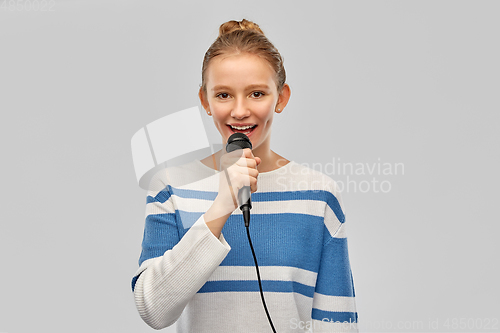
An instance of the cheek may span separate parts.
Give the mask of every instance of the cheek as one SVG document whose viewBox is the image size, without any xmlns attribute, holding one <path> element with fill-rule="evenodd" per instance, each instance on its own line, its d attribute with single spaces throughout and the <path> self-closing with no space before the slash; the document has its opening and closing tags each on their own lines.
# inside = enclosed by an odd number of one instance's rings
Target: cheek
<svg viewBox="0 0 500 333">
<path fill-rule="evenodd" d="M 274 109 L 272 105 L 268 106 L 265 106 L 267 107 L 261 109 L 259 113 L 260 114 L 259 118 L 263 121 L 267 123 L 271 123 L 273 119 L 274 113 Z"/>
<path fill-rule="evenodd" d="M 219 118 L 227 116 L 227 115 L 231 110 L 231 108 L 230 103 L 210 103 L 210 110 L 213 112 L 211 113 L 217 117 L 215 118 Z"/>
<path fill-rule="evenodd" d="M 222 112 L 219 111 L 221 110 L 213 110 L 212 112 L 212 116 L 215 127 L 219 130 L 219 132 L 223 131 L 225 129 L 227 120 L 227 114 Z"/>
</svg>

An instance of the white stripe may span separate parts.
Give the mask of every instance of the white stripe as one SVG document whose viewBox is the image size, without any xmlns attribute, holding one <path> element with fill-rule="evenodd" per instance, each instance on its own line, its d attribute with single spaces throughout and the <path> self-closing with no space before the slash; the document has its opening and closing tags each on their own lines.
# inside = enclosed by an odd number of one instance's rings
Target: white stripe
<svg viewBox="0 0 500 333">
<path fill-rule="evenodd" d="M 239 328 L 231 331 L 236 332 L 270 332 L 270 327 L 258 292 L 220 292 L 218 293 L 196 293 L 188 304 L 178 321 L 178 327 L 185 328 L 185 332 L 217 332 L 213 330 L 207 330 L 206 328 L 219 327 L 218 332 L 229 332 L 231 328 Z M 295 293 L 269 292 L 264 292 L 264 297 L 277 332 L 305 332 L 298 329 L 292 329 L 294 323 L 311 321 L 312 298 Z M 207 312 L 208 303 L 213 310 Z"/>
<path fill-rule="evenodd" d="M 136 271 L 134 275 L 134 277 L 138 276 L 141 273 L 150 265 L 156 260 L 161 260 L 161 257 L 154 257 L 156 258 L 151 258 L 144 261 Z"/>
<path fill-rule="evenodd" d="M 282 266 L 259 266 L 260 275 L 262 280 L 285 281 L 295 281 L 308 286 L 314 287 L 316 283 L 317 273 L 310 271 L 294 267 Z M 208 281 L 226 281 L 253 280 L 257 279 L 255 266 L 219 266 L 210 277 Z"/>
<path fill-rule="evenodd" d="M 225 292 L 221 293 L 196 293 L 177 322 L 179 326 L 203 333 L 205 327 L 254 327 L 262 326 L 260 332 L 269 332 L 269 325 L 258 294 L 254 292 Z M 331 322 L 331 318 L 327 318 L 323 321 L 311 320 L 312 299 L 297 293 L 265 292 L 265 298 L 271 317 L 275 318 L 274 323 L 278 332 L 312 332 L 298 328 L 299 324 L 303 327 L 314 327 L 314 333 L 323 332 L 358 332 L 357 323 L 345 323 Z M 207 304 L 218 311 L 224 313 L 223 317 L 213 315 L 213 312 L 206 311 Z M 279 306 L 276 304 L 292 304 L 296 305 L 293 309 Z M 242 315 L 242 307 L 246 315 Z M 197 318 L 194 322 L 191 318 Z"/>
<path fill-rule="evenodd" d="M 179 210 L 189 212 L 194 212 L 192 208 L 196 208 L 196 212 L 206 212 L 210 208 L 213 203 L 213 200 L 208 200 L 192 198 L 186 198 L 180 197 L 174 194 L 172 195 L 170 200 L 174 200 L 172 201 L 175 202 L 175 207 Z"/>
<path fill-rule="evenodd" d="M 278 204 L 274 201 L 252 202 L 252 213 L 254 210 L 260 214 L 290 213 L 305 214 L 323 217 L 324 213 L 325 201 L 309 200 L 288 200 L 284 201 L 280 201 Z"/>
<path fill-rule="evenodd" d="M 292 213 L 307 214 L 322 217 L 324 216 L 325 202 L 320 200 L 289 200 L 285 201 L 252 201 L 252 213 L 263 214 Z M 193 207 L 196 207 L 196 211 L 201 212 L 205 212 L 213 204 L 213 200 L 208 200 L 180 197 L 174 194 L 168 201 L 173 201 L 177 209 L 182 211 L 191 212 L 193 211 Z M 242 214 L 240 210 L 236 209 L 232 214 Z"/>
<path fill-rule="evenodd" d="M 334 233 L 334 238 L 347 238 L 346 227 L 345 223 L 343 223 L 339 228 L 336 233 L 335 235 Z"/>
<path fill-rule="evenodd" d="M 334 312 L 356 312 L 355 299 L 354 297 L 332 296 L 325 295 L 316 293 L 314 295 L 314 302 L 313 307 L 320 310 Z"/>
<path fill-rule="evenodd" d="M 324 221 L 325 225 L 329 232 L 331 236 L 335 235 L 337 231 L 340 227 L 342 224 L 338 219 L 334 212 L 332 210 L 329 205 L 326 205 L 325 212 L 324 211 L 325 216 Z M 334 236 L 337 237 L 342 238 L 338 235 Z"/>
<path fill-rule="evenodd" d="M 146 216 L 152 214 L 175 213 L 175 210 L 172 198 L 171 198 L 163 203 L 156 201 L 151 202 L 146 205 Z"/>
</svg>

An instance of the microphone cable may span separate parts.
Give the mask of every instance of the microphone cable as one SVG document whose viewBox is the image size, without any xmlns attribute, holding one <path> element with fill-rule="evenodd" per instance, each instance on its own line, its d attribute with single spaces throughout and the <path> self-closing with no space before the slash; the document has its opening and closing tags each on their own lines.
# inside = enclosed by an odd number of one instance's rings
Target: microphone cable
<svg viewBox="0 0 500 333">
<path fill-rule="evenodd" d="M 249 213 L 248 216 L 248 222 L 245 215 L 245 223 L 246 231 L 249 243 L 253 257 L 256 269 L 261 298 L 267 317 L 272 329 L 274 333 L 276 333 L 276 331 L 269 313 L 266 304 L 263 293 L 261 281 L 260 274 L 256 257 L 254 249 L 251 240 L 249 230 Z"/>
</svg>

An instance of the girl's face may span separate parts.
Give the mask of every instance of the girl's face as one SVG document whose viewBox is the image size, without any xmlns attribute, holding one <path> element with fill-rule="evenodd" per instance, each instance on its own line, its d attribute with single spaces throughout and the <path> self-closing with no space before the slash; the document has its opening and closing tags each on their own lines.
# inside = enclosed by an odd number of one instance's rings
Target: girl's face
<svg viewBox="0 0 500 333">
<path fill-rule="evenodd" d="M 215 125 L 220 133 L 225 144 L 230 135 L 236 132 L 246 133 L 252 143 L 254 152 L 259 146 L 269 147 L 272 121 L 274 112 L 279 108 L 283 109 L 284 105 L 277 105 L 283 98 L 278 95 L 274 71 L 270 66 L 267 61 L 255 55 L 246 53 L 218 56 L 212 59 L 207 69 L 206 76 L 206 96 L 200 89 L 200 99 L 204 108 L 211 112 Z M 235 129 L 234 125 L 241 129 Z M 254 128 L 246 128 L 251 125 Z"/>
</svg>

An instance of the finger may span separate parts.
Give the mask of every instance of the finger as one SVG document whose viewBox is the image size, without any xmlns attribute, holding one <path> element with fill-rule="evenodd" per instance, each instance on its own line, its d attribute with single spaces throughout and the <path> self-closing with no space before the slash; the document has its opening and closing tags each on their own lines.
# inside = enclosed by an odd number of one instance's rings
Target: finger
<svg viewBox="0 0 500 333">
<path fill-rule="evenodd" d="M 257 180 L 258 179 L 254 178 L 252 179 L 251 180 L 251 189 L 252 193 L 257 191 Z"/>
<path fill-rule="evenodd" d="M 230 166 L 236 164 L 245 167 L 256 168 L 257 164 L 256 158 L 254 156 L 252 152 L 248 147 L 244 149 L 240 149 L 226 154 L 222 156 L 221 160 L 221 164 L 226 168 Z"/>
<path fill-rule="evenodd" d="M 246 158 L 241 158 L 238 162 L 237 164 L 240 166 L 249 168 L 253 168 L 255 169 L 257 165 L 257 163 L 254 159 Z"/>
<path fill-rule="evenodd" d="M 256 178 L 257 178 L 259 173 L 257 169 L 255 168 L 251 168 L 244 166 L 239 166 L 238 164 L 238 167 L 237 172 L 240 174 L 251 177 Z"/>
<path fill-rule="evenodd" d="M 237 163 L 239 160 L 243 155 L 243 154 L 242 150 L 237 150 L 232 152 L 223 154 L 220 160 L 221 165 L 222 169 L 225 169 Z"/>
</svg>

